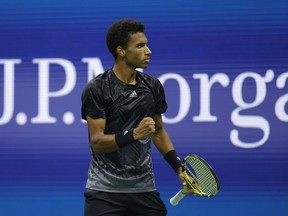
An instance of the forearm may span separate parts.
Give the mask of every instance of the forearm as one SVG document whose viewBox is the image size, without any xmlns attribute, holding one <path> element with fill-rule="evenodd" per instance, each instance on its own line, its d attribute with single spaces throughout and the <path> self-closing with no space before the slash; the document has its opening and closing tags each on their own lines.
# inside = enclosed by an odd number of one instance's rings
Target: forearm
<svg viewBox="0 0 288 216">
<path fill-rule="evenodd" d="M 93 151 L 103 153 L 112 152 L 118 149 L 119 148 L 115 140 L 115 134 L 110 134 L 96 133 L 98 134 L 91 135 L 90 138 L 90 145 L 93 150 Z"/>
<path fill-rule="evenodd" d="M 168 152 L 174 149 L 174 147 L 171 140 L 169 136 L 164 128 L 162 128 L 157 130 L 156 130 L 152 137 L 152 140 L 154 144 L 158 150 L 163 156 Z"/>
<path fill-rule="evenodd" d="M 105 134 L 106 120 L 107 119 L 101 118 L 94 119 L 87 115 L 87 119 L 89 134 L 90 145 L 93 151 L 103 153 L 116 151 L 119 148 L 123 147 L 128 144 L 134 141 L 133 132 L 134 131 L 129 129 L 130 133 L 124 132 L 122 132 L 114 134 Z"/>
<path fill-rule="evenodd" d="M 115 134 L 111 134 L 107 135 L 102 133 L 98 133 L 91 138 L 90 145 L 91 145 L 93 150 L 97 152 L 103 152 L 103 153 L 107 152 L 111 152 L 117 150 L 118 148 L 122 148 L 132 143 L 136 140 L 133 133 L 134 129 L 131 129 L 131 130 Z"/>
<path fill-rule="evenodd" d="M 163 128 L 160 130 L 156 131 L 154 135 L 153 136 L 153 141 L 155 145 L 159 151 L 164 157 L 164 158 L 177 174 L 182 174 L 182 168 L 181 161 L 177 154 L 177 153 L 174 149 L 174 147 L 169 136 L 164 128 Z"/>
</svg>

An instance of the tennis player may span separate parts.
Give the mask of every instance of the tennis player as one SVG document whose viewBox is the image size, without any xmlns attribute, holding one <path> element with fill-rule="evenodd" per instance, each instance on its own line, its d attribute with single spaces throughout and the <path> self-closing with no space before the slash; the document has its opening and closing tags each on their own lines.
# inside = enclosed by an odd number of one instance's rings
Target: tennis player
<svg viewBox="0 0 288 216">
<path fill-rule="evenodd" d="M 181 162 L 163 125 L 161 114 L 165 112 L 167 108 L 163 86 L 159 80 L 147 74 L 137 71 L 136 68 L 146 68 L 150 61 L 151 50 L 147 46 L 148 41 L 144 31 L 144 24 L 131 19 L 123 19 L 112 24 L 107 33 L 106 40 L 108 48 L 115 59 L 115 63 L 113 67 L 90 81 L 85 88 L 82 94 L 82 118 L 87 120 L 91 153 L 91 159 L 85 193 L 85 216 L 136 216 L 140 215 L 151 216 L 162 216 L 167 214 L 167 210 L 155 186 L 154 175 L 152 168 L 151 153 L 151 140 L 178 175 L 181 182 L 185 183 L 182 173 Z"/>
</svg>

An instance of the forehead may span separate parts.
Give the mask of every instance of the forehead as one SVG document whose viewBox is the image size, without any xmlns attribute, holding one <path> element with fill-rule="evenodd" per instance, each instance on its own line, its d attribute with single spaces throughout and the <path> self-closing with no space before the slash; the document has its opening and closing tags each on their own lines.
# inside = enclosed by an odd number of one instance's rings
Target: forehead
<svg viewBox="0 0 288 216">
<path fill-rule="evenodd" d="M 128 43 L 128 45 L 131 45 L 141 43 L 147 43 L 148 40 L 147 39 L 146 35 L 142 32 L 138 32 L 130 35 L 130 39 Z"/>
</svg>

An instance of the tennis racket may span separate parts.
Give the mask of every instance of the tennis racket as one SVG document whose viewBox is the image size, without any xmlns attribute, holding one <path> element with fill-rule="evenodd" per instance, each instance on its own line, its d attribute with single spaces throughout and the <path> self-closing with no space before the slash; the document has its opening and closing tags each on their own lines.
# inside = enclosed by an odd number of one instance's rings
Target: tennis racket
<svg viewBox="0 0 288 216">
<path fill-rule="evenodd" d="M 187 183 L 175 196 L 170 199 L 171 205 L 177 205 L 181 199 L 182 199 L 189 193 L 193 192 L 193 194 L 209 198 L 216 195 L 220 189 L 220 185 L 217 177 L 213 170 L 205 160 L 200 157 L 196 155 L 189 155 L 184 158 L 182 163 L 183 169 L 183 176 Z"/>
</svg>

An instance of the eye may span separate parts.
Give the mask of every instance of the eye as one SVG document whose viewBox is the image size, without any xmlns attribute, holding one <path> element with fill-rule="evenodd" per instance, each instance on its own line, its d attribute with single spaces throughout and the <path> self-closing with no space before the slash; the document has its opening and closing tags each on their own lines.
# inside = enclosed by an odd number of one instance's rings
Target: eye
<svg viewBox="0 0 288 216">
<path fill-rule="evenodd" d="M 145 43 L 140 43 L 136 45 L 137 48 L 141 48 L 145 46 Z"/>
</svg>

